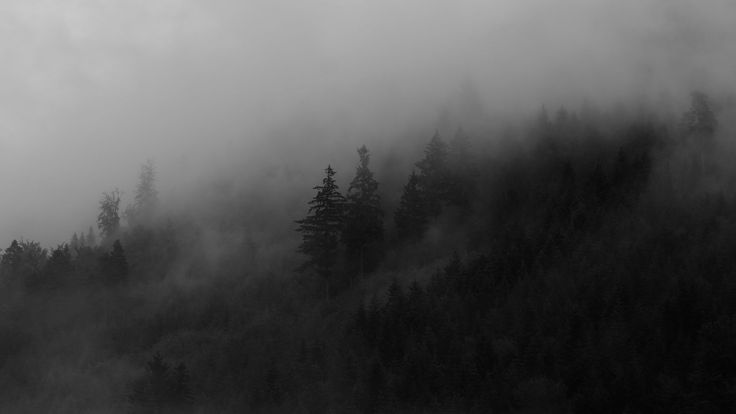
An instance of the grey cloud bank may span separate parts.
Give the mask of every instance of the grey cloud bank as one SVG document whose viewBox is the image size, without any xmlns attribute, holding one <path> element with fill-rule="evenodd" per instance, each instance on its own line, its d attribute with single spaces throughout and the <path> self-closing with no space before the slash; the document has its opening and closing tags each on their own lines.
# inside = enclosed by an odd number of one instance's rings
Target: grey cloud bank
<svg viewBox="0 0 736 414">
<path fill-rule="evenodd" d="M 389 139 L 399 136 L 405 125 L 432 124 L 440 109 L 471 84 L 488 113 L 505 114 L 530 111 L 542 104 L 578 106 L 584 97 L 602 103 L 639 97 L 683 101 L 691 88 L 731 92 L 736 58 L 736 4 L 728 0 L 688 1 L 580 1 L 253 1 L 4 1 L 0 9 L 0 177 L 3 195 L 0 207 L 0 241 L 4 247 L 14 238 L 31 238 L 51 246 L 94 223 L 100 193 L 116 187 L 132 192 L 139 164 L 149 157 L 157 162 L 163 199 L 217 173 L 223 166 L 245 164 L 248 170 L 300 156 L 293 149 L 308 145 L 344 144 L 346 151 L 354 151 L 355 142 L 368 136 Z"/>
</svg>

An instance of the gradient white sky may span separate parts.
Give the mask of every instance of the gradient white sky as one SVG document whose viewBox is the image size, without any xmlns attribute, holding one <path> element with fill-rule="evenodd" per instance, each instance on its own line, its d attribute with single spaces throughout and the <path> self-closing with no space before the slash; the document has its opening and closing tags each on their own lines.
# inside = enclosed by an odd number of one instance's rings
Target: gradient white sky
<svg viewBox="0 0 736 414">
<path fill-rule="evenodd" d="M 654 96 L 664 92 L 679 96 L 693 88 L 715 89 L 733 85 L 736 62 L 736 1 L 632 0 L 605 1 L 587 0 L 370 0 L 1 0 L 0 11 L 0 248 L 22 236 L 50 246 L 95 223 L 98 196 L 116 186 L 130 194 L 141 162 L 151 157 L 157 163 L 163 197 L 217 170 L 223 164 L 238 162 L 261 163 L 269 148 L 280 148 L 273 131 L 313 121 L 326 125 L 327 136 L 298 136 L 306 142 L 333 142 L 358 130 L 365 134 L 429 117 L 469 79 L 478 88 L 488 111 L 532 110 L 541 103 L 576 105 L 584 97 L 615 101 L 636 93 Z"/>
</svg>

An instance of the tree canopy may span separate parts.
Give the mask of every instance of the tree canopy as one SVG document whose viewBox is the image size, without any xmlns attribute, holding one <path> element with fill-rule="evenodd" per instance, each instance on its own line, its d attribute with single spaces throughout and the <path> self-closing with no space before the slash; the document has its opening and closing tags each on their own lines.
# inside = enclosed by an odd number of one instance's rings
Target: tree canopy
<svg viewBox="0 0 736 414">
<path fill-rule="evenodd" d="M 117 234 L 120 227 L 120 217 L 119 213 L 120 201 L 120 194 L 117 189 L 109 193 L 105 192 L 100 200 L 99 205 L 100 211 L 97 218 L 97 224 L 103 239 L 103 240 L 107 241 L 114 237 Z"/>
<path fill-rule="evenodd" d="M 325 280 L 327 294 L 330 295 L 330 285 L 333 267 L 337 263 L 340 237 L 343 230 L 345 215 L 344 209 L 345 199 L 334 179 L 335 171 L 329 165 L 325 170 L 325 176 L 321 185 L 312 188 L 318 192 L 309 203 L 308 215 L 303 219 L 295 222 L 300 225 L 297 230 L 302 234 L 302 242 L 299 247 L 298 251 L 304 254 L 309 258 L 298 268 L 302 270 L 313 269 Z"/>
<path fill-rule="evenodd" d="M 426 196 L 419 185 L 419 176 L 413 171 L 404 187 L 398 207 L 394 214 L 394 218 L 398 239 L 414 241 L 421 239 L 429 223 L 429 218 L 427 212 L 427 205 Z"/>
<path fill-rule="evenodd" d="M 374 268 L 379 258 L 380 252 L 380 244 L 383 240 L 383 211 L 381 205 L 381 198 L 378 192 L 378 182 L 374 179 L 373 172 L 368 168 L 370 156 L 366 147 L 358 148 L 359 160 L 355 175 L 349 186 L 346 199 L 345 218 L 345 224 L 342 239 L 346 246 L 347 261 L 358 265 L 360 273 Z"/>
</svg>

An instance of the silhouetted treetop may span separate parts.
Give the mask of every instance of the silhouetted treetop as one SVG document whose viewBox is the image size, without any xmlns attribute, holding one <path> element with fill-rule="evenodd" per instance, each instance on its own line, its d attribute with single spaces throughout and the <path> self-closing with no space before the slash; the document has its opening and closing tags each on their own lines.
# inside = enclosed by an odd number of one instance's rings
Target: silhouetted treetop
<svg viewBox="0 0 736 414">
<path fill-rule="evenodd" d="M 322 185 L 313 187 L 318 192 L 309 203 L 308 216 L 295 222 L 300 225 L 296 230 L 302 234 L 302 242 L 299 247 L 298 251 L 308 256 L 307 261 L 300 266 L 299 270 L 313 269 L 325 279 L 326 289 L 329 295 L 331 271 L 338 259 L 338 253 L 340 237 L 343 229 L 345 217 L 345 199 L 340 192 L 334 178 L 335 172 L 329 165 L 325 170 L 325 177 L 322 181 Z"/>
<path fill-rule="evenodd" d="M 102 269 L 107 283 L 114 284 L 122 283 L 127 279 L 129 268 L 125 252 L 119 240 L 116 239 L 113 243 L 111 251 L 102 258 Z"/>
<path fill-rule="evenodd" d="M 424 158 L 415 164 L 419 171 L 417 177 L 419 186 L 424 193 L 426 200 L 426 212 L 431 216 L 435 216 L 439 214 L 442 207 L 442 203 L 446 201 L 448 193 L 449 181 L 448 156 L 448 147 L 437 131 L 426 146 Z"/>
<path fill-rule="evenodd" d="M 119 214 L 120 200 L 120 194 L 117 189 L 109 193 L 104 192 L 99 203 L 100 207 L 100 211 L 97 218 L 97 224 L 103 239 L 103 240 L 107 241 L 116 235 L 120 227 L 120 218 Z"/>
<path fill-rule="evenodd" d="M 691 94 L 690 108 L 683 114 L 682 124 L 687 134 L 709 138 L 713 136 L 718 126 L 718 123 L 712 108 L 709 97 L 705 93 L 698 91 L 694 91 Z"/>
<path fill-rule="evenodd" d="M 158 192 L 155 187 L 156 175 L 153 161 L 149 160 L 142 165 L 139 175 L 139 181 L 136 188 L 134 204 L 126 209 L 126 216 L 130 225 L 149 224 L 152 219 L 158 204 Z"/>
<path fill-rule="evenodd" d="M 403 190 L 399 205 L 394 215 L 394 219 L 399 239 L 414 241 L 421 239 L 425 232 L 429 222 L 429 218 L 427 212 L 427 204 L 425 194 L 419 187 L 419 176 L 414 172 L 412 172 Z"/>
<path fill-rule="evenodd" d="M 359 163 L 354 177 L 350 184 L 346 198 L 345 223 L 342 239 L 345 244 L 348 262 L 356 264 L 361 274 L 366 270 L 370 270 L 374 268 L 380 255 L 379 243 L 383 240 L 383 212 L 381 206 L 381 199 L 378 193 L 378 182 L 374 179 L 373 174 L 368 165 L 370 158 L 367 148 L 363 146 L 358 149 Z"/>
</svg>

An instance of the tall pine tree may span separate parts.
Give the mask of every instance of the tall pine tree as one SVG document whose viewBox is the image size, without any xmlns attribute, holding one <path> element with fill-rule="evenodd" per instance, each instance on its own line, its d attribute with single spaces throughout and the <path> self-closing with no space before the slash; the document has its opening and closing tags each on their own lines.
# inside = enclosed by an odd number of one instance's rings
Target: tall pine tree
<svg viewBox="0 0 736 414">
<path fill-rule="evenodd" d="M 463 129 L 459 128 L 454 137 L 450 142 L 448 154 L 448 167 L 450 179 L 450 183 L 447 194 L 447 201 L 451 204 L 466 208 L 469 207 L 470 201 L 474 198 L 475 182 L 477 174 L 477 170 L 470 143 L 470 139 Z"/>
<path fill-rule="evenodd" d="M 383 213 L 380 203 L 380 197 L 378 193 L 378 182 L 373 178 L 373 174 L 368 166 L 370 158 L 367 148 L 363 146 L 357 150 L 360 160 L 355 175 L 348 189 L 346 211 L 346 222 L 342 237 L 345 244 L 348 263 L 358 270 L 361 275 L 374 269 L 380 257 L 380 244 L 383 240 Z"/>
<path fill-rule="evenodd" d="M 136 188 L 134 204 L 126 209 L 125 214 L 130 226 L 141 225 L 149 225 L 153 219 L 158 203 L 158 193 L 155 186 L 156 176 L 154 164 L 150 159 L 142 165 L 139 175 L 139 182 Z"/>
<path fill-rule="evenodd" d="M 104 274 L 105 280 L 108 284 L 118 284 L 126 281 L 128 274 L 128 264 L 125 252 L 122 247 L 120 241 L 116 239 L 113 243 L 111 251 L 102 257 L 102 270 Z"/>
<path fill-rule="evenodd" d="M 428 218 L 424 193 L 419 186 L 419 178 L 415 172 L 412 172 L 402 194 L 399 206 L 395 212 L 394 219 L 399 239 L 414 241 L 421 239 L 426 229 L 429 220 Z"/>
<path fill-rule="evenodd" d="M 448 147 L 436 130 L 435 134 L 425 148 L 425 158 L 415 164 L 419 170 L 418 179 L 418 184 L 420 189 L 424 194 L 426 205 L 426 212 L 431 216 L 436 216 L 440 214 L 443 202 L 447 201 L 448 195 L 449 183 L 448 156 Z"/>
<path fill-rule="evenodd" d="M 307 261 L 300 266 L 298 270 L 303 271 L 313 269 L 324 279 L 326 294 L 329 298 L 332 279 L 332 268 L 337 264 L 340 236 L 343 230 L 345 199 L 340 193 L 334 178 L 335 172 L 329 165 L 321 186 L 314 186 L 318 193 L 309 203 L 308 216 L 295 222 L 299 225 L 297 231 L 302 233 L 302 242 L 298 249 L 298 251 L 308 256 Z"/>
<path fill-rule="evenodd" d="M 693 136 L 701 140 L 711 140 L 718 126 L 718 122 L 711 106 L 710 99 L 705 93 L 698 91 L 691 92 L 691 104 L 689 109 L 682 115 L 682 125 L 688 135 Z"/>
<path fill-rule="evenodd" d="M 103 243 L 109 243 L 117 234 L 120 227 L 119 205 L 120 205 L 120 192 L 116 189 L 110 193 L 104 193 L 99 203 L 100 205 L 100 212 L 97 219 L 97 224 L 103 239 Z"/>
<path fill-rule="evenodd" d="M 86 242 L 87 245 L 91 247 L 96 247 L 97 243 L 97 239 L 94 231 L 93 230 L 92 226 L 90 226 L 88 230 Z"/>
<path fill-rule="evenodd" d="M 714 162 L 715 138 L 715 134 L 718 128 L 718 122 L 711 105 L 710 100 L 706 94 L 698 91 L 691 92 L 691 103 L 690 107 L 682 116 L 682 126 L 684 130 L 686 139 L 693 148 L 694 156 L 691 162 L 695 167 L 696 174 L 699 172 L 704 173 L 712 169 Z"/>
</svg>

